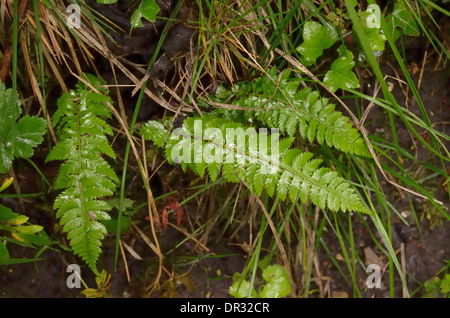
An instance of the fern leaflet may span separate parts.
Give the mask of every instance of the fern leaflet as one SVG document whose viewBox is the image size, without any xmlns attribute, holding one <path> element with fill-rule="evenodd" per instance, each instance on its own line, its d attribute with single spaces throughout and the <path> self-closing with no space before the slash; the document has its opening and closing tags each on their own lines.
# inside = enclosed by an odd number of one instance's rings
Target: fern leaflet
<svg viewBox="0 0 450 318">
<path fill-rule="evenodd" d="M 65 189 L 55 200 L 54 207 L 64 231 L 68 233 L 71 249 L 84 260 L 97 276 L 96 262 L 101 252 L 101 240 L 107 231 L 100 221 L 110 219 L 107 212 L 112 208 L 104 201 L 99 198 L 112 195 L 119 180 L 114 171 L 105 159 L 101 157 L 101 153 L 115 159 L 115 154 L 108 141 L 106 135 L 112 135 L 112 129 L 106 121 L 111 115 L 106 102 L 110 100 L 108 96 L 96 93 L 80 82 L 77 87 L 61 97 L 58 101 L 58 108 L 53 117 L 53 125 L 57 126 L 59 141 L 51 150 L 45 161 L 58 160 L 63 160 L 54 185 L 55 189 Z M 100 87 L 101 82 L 92 75 L 88 75 L 88 80 L 99 92 L 106 93 L 105 89 Z"/>
</svg>

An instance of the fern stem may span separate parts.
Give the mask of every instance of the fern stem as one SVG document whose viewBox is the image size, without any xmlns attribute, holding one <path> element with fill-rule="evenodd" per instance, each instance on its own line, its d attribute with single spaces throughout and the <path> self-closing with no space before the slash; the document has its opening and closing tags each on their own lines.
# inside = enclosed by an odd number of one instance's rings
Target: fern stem
<svg viewBox="0 0 450 318">
<path fill-rule="evenodd" d="M 82 149 L 83 149 L 81 136 L 80 121 L 80 110 L 77 106 L 75 116 L 76 114 L 77 142 L 78 162 L 77 162 L 79 171 L 75 174 L 78 176 L 76 182 L 76 187 L 80 195 L 80 207 L 82 212 L 84 216 L 82 219 L 84 231 L 86 234 L 88 230 L 87 228 L 87 224 L 89 216 L 84 203 L 85 202 L 84 197 L 84 193 L 79 176 L 81 175 L 83 170 L 82 159 L 83 155 L 82 154 Z M 89 241 L 86 238 L 84 241 L 86 251 L 89 251 Z M 97 276 L 99 275 L 98 271 L 95 268 L 94 272 Z"/>
</svg>

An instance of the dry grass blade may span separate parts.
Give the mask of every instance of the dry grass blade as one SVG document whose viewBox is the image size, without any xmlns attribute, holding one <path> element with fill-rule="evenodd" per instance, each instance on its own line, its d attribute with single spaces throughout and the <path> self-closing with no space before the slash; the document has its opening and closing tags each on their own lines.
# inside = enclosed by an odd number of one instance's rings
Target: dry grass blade
<svg viewBox="0 0 450 318">
<path fill-rule="evenodd" d="M 168 225 L 175 229 L 184 235 L 189 239 L 191 240 L 197 245 L 207 252 L 210 252 L 210 249 L 205 245 L 194 237 L 193 235 L 188 233 L 187 231 L 180 227 L 170 222 L 169 221 Z"/>
<path fill-rule="evenodd" d="M 45 101 L 38 83 L 36 78 L 32 69 L 32 63 L 29 56 L 28 48 L 26 42 L 26 36 L 20 38 L 20 43 L 24 57 L 25 62 L 32 89 L 35 95 L 38 100 L 42 110 L 44 114 L 46 114 L 47 125 L 50 133 L 54 142 L 56 143 L 57 139 L 55 132 L 52 125 L 51 116 L 45 110 Z"/>
<path fill-rule="evenodd" d="M 128 263 L 126 257 L 122 244 L 122 242 L 123 241 L 119 240 L 119 245 L 122 257 L 124 262 L 125 270 L 128 282 L 129 284 L 131 280 L 130 278 L 130 275 L 128 267 Z"/>
<path fill-rule="evenodd" d="M 8 32 L 5 36 L 9 35 L 8 39 L 6 43 L 6 46 L 4 50 L 0 68 L 0 81 L 5 83 L 9 73 L 11 67 L 12 59 L 12 47 L 13 39 L 12 41 L 13 34 L 12 29 L 13 31 L 13 25 L 11 22 L 10 29 L 6 32 Z M 26 15 L 29 4 L 29 0 L 20 0 L 18 7 L 18 18 L 19 32 L 18 37 L 20 38 L 22 30 L 23 23 Z"/>
</svg>

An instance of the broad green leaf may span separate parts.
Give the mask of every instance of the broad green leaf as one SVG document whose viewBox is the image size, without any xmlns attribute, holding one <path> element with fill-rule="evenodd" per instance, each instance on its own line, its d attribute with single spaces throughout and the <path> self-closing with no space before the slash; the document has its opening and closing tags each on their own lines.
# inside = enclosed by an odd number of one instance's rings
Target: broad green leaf
<svg viewBox="0 0 450 318">
<path fill-rule="evenodd" d="M 337 41 L 338 37 L 337 32 L 329 25 L 323 25 L 317 22 L 309 21 L 305 23 L 303 30 L 303 38 L 304 42 L 296 49 L 303 55 L 303 62 L 305 66 L 309 66 L 315 63 L 318 57 L 322 55 L 324 50 L 329 48 Z"/>
<path fill-rule="evenodd" d="M 261 293 L 261 297 L 266 298 L 280 298 L 289 295 L 291 288 L 287 271 L 283 266 L 279 265 L 273 265 L 267 267 L 263 272 L 263 278 L 267 283 L 264 287 Z"/>
<path fill-rule="evenodd" d="M 142 22 L 141 19 L 144 18 L 150 22 L 154 22 L 160 9 L 160 8 L 157 3 L 153 0 L 143 0 L 138 9 L 135 10 L 132 15 L 130 20 L 132 27 L 133 28 L 137 28 L 142 26 Z"/>
<path fill-rule="evenodd" d="M 351 70 L 355 63 L 353 60 L 353 55 L 351 51 L 347 50 L 341 46 L 339 51 L 342 55 L 342 51 L 345 50 L 345 54 L 337 59 L 332 63 L 330 71 L 327 72 L 324 78 L 324 82 L 330 90 L 334 92 L 339 88 L 346 89 L 359 88 L 359 83 L 355 74 Z"/>
</svg>

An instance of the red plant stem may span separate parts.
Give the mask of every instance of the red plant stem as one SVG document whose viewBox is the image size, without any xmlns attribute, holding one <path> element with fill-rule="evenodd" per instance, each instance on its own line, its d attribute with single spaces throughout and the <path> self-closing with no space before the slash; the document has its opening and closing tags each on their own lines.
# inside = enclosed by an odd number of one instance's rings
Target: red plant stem
<svg viewBox="0 0 450 318">
<path fill-rule="evenodd" d="M 11 24 L 9 30 L 9 38 L 5 46 L 5 49 L 3 53 L 3 58 L 1 59 L 0 74 L 0 81 L 4 83 L 7 79 L 11 65 L 12 60 L 13 46 L 13 24 Z M 19 0 L 18 11 L 18 19 L 19 27 L 22 25 L 29 5 L 30 0 Z M 20 35 L 20 29 L 19 32 Z"/>
</svg>

